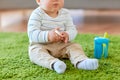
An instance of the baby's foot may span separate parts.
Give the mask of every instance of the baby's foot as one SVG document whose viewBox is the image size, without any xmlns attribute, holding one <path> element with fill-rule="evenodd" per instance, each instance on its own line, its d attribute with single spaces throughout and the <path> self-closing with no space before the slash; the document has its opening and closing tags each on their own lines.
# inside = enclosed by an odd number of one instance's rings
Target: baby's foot
<svg viewBox="0 0 120 80">
<path fill-rule="evenodd" d="M 62 61 L 58 61 L 56 62 L 55 62 L 53 66 L 54 70 L 58 73 L 64 73 L 66 69 L 66 64 Z"/>
<path fill-rule="evenodd" d="M 98 60 L 96 59 L 87 59 L 77 64 L 77 68 L 79 69 L 90 70 L 94 70 L 98 68 Z"/>
</svg>

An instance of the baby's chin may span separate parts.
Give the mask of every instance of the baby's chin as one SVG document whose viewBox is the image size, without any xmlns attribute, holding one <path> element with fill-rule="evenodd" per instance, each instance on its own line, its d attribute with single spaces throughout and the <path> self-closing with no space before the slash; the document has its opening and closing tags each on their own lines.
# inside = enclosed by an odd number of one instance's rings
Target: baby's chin
<svg viewBox="0 0 120 80">
<path fill-rule="evenodd" d="M 56 12 L 60 10 L 62 8 L 55 8 L 51 9 L 52 12 Z"/>
<path fill-rule="evenodd" d="M 42 7 L 43 10 L 53 12 L 57 12 L 63 7 L 59 7 L 47 8 Z"/>
</svg>

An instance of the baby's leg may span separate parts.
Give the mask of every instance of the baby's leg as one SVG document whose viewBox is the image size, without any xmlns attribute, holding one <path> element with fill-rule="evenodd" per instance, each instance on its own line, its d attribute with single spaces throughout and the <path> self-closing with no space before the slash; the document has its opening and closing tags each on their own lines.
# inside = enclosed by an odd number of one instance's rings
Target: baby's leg
<svg viewBox="0 0 120 80">
<path fill-rule="evenodd" d="M 80 69 L 90 70 L 94 70 L 98 68 L 98 60 L 96 59 L 87 59 L 85 60 L 84 60 L 80 62 L 77 63 L 77 68 Z"/>
<path fill-rule="evenodd" d="M 36 64 L 40 66 L 45 67 L 49 69 L 54 70 L 58 73 L 64 73 L 64 72 L 66 69 L 66 64 L 58 59 L 56 58 L 55 58 L 49 54 L 47 50 L 39 48 L 40 47 L 35 47 L 37 48 L 29 49 L 29 56 L 31 61 Z"/>
<path fill-rule="evenodd" d="M 78 44 L 73 44 L 68 47 L 67 48 L 68 54 L 69 52 L 70 59 L 72 64 L 75 64 L 73 65 L 79 69 L 92 70 L 99 68 L 98 67 L 98 60 L 96 59 L 88 59 L 88 57 L 87 57 L 82 49 L 82 47 Z"/>
</svg>

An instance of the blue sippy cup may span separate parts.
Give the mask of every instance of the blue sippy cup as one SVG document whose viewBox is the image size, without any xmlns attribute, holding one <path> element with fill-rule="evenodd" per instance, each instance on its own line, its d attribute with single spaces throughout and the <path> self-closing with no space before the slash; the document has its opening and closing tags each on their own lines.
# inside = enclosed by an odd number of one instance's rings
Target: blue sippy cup
<svg viewBox="0 0 120 80">
<path fill-rule="evenodd" d="M 109 39 L 108 38 L 100 37 L 95 37 L 94 40 L 94 57 L 99 59 L 103 56 L 101 55 L 104 54 L 104 57 L 107 58 L 108 56 L 108 47 Z"/>
</svg>

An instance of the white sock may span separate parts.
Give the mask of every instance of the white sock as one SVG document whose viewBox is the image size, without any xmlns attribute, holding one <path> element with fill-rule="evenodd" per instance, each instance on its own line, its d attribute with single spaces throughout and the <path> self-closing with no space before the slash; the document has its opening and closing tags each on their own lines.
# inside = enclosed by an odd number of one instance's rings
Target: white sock
<svg viewBox="0 0 120 80">
<path fill-rule="evenodd" d="M 66 69 L 66 64 L 62 61 L 58 61 L 56 62 L 55 62 L 53 66 L 55 71 L 58 73 L 64 73 Z"/>
<path fill-rule="evenodd" d="M 77 68 L 79 69 L 90 70 L 94 70 L 98 68 L 98 60 L 96 59 L 87 59 L 77 64 Z"/>
</svg>

